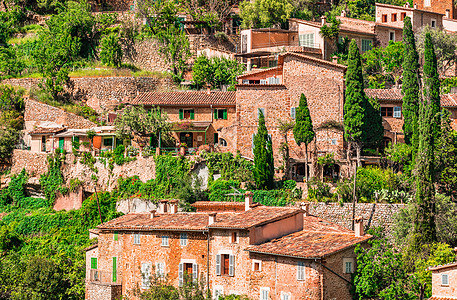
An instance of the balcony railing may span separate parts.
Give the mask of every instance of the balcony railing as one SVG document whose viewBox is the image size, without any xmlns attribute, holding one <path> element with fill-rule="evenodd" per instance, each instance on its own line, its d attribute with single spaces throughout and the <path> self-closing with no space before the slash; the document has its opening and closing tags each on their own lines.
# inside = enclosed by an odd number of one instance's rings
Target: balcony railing
<svg viewBox="0 0 457 300">
<path fill-rule="evenodd" d="M 93 269 L 91 270 L 90 271 L 90 281 L 93 282 L 107 284 L 118 285 L 122 284 L 122 279 L 120 276 L 120 274 L 111 272 L 103 271 L 97 269 Z"/>
</svg>

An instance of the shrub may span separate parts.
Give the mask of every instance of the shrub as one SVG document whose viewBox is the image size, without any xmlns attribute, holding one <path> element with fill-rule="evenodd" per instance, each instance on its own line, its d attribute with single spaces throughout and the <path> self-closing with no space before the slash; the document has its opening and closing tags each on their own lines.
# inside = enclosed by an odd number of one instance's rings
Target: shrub
<svg viewBox="0 0 457 300">
<path fill-rule="evenodd" d="M 121 65 L 123 54 L 122 47 L 119 40 L 118 34 L 112 33 L 106 36 L 101 39 L 100 54 L 100 58 L 103 63 L 109 66 L 120 67 Z"/>
</svg>

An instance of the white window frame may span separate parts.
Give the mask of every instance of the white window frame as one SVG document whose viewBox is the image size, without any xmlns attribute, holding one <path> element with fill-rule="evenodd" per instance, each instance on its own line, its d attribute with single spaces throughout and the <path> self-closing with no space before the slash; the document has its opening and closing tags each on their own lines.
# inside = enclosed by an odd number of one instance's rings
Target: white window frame
<svg viewBox="0 0 457 300">
<path fill-rule="evenodd" d="M 142 244 L 141 243 L 141 237 L 140 233 L 134 233 L 133 236 L 133 244 L 138 245 Z"/>
<path fill-rule="evenodd" d="M 337 139 L 330 139 L 330 144 L 333 145 L 337 145 Z"/>
<path fill-rule="evenodd" d="M 305 280 L 305 263 L 302 261 L 298 261 L 297 264 L 297 279 L 298 281 Z"/>
<path fill-rule="evenodd" d="M 260 290 L 260 300 L 269 300 L 269 296 L 270 288 L 268 287 L 261 287 Z"/>
<path fill-rule="evenodd" d="M 401 118 L 402 116 L 402 107 L 400 106 L 395 106 L 393 109 L 393 117 L 396 118 Z"/>
<path fill-rule="evenodd" d="M 431 5 L 431 0 L 424 0 L 424 7 L 430 7 Z"/>
<path fill-rule="evenodd" d="M 372 50 L 372 40 L 366 39 L 362 39 L 361 42 L 361 49 L 362 53 Z M 368 47 L 367 45 L 368 43 Z"/>
<path fill-rule="evenodd" d="M 449 275 L 447 274 L 441 274 L 441 285 L 444 286 L 449 286 Z"/>
<path fill-rule="evenodd" d="M 436 28 L 437 21 L 435 20 L 437 19 L 431 19 L 431 25 L 430 23 L 431 27 L 432 28 Z"/>
<path fill-rule="evenodd" d="M 291 300 L 291 293 L 283 292 L 281 292 L 280 295 L 280 299 L 283 300 Z"/>
<path fill-rule="evenodd" d="M 304 34 L 299 34 L 299 46 L 307 47 L 312 48 L 314 48 L 314 33 L 302 33 Z"/>
<path fill-rule="evenodd" d="M 148 289 L 150 288 L 151 280 L 151 270 L 152 266 L 151 262 L 145 262 L 141 263 L 141 271 L 142 283 L 141 285 L 142 289 Z"/>
<path fill-rule="evenodd" d="M 291 107 L 291 114 L 290 114 L 292 119 L 294 120 L 296 119 L 296 115 L 297 107 Z"/>
<path fill-rule="evenodd" d="M 262 270 L 262 262 L 261 260 L 257 260 L 253 259 L 252 262 L 252 271 L 254 272 L 261 272 Z M 255 264 L 258 263 L 259 265 L 259 270 L 257 271 L 255 269 Z"/>
<path fill-rule="evenodd" d="M 187 233 L 181 233 L 180 236 L 180 245 L 183 246 L 187 246 L 187 239 L 188 241 Z"/>
<path fill-rule="evenodd" d="M 351 274 L 355 272 L 355 259 L 353 258 L 343 258 L 343 267 L 342 265 L 343 273 L 346 274 Z M 349 273 L 347 267 L 348 262 L 350 264 L 350 268 Z"/>
<path fill-rule="evenodd" d="M 166 247 L 170 246 L 169 245 L 169 236 L 165 235 L 161 237 L 162 241 L 161 246 Z"/>
<path fill-rule="evenodd" d="M 396 36 L 395 31 L 389 31 L 389 41 L 391 41 L 395 42 Z M 391 39 L 391 35 L 393 34 L 393 39 Z"/>
</svg>

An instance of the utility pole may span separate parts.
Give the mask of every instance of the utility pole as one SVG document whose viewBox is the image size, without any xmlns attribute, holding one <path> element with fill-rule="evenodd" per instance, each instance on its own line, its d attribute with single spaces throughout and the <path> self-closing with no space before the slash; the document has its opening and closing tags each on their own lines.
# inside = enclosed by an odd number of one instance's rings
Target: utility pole
<svg viewBox="0 0 457 300">
<path fill-rule="evenodd" d="M 95 181 L 94 184 L 94 189 L 97 202 L 98 210 L 101 224 L 103 223 L 101 213 L 99 201 L 98 195 L 97 191 L 96 186 L 97 185 Z"/>
<path fill-rule="evenodd" d="M 354 163 L 354 172 L 353 189 L 353 199 L 352 216 L 352 230 L 356 229 L 355 228 L 355 213 L 356 195 L 356 187 L 357 169 L 357 163 Z"/>
</svg>

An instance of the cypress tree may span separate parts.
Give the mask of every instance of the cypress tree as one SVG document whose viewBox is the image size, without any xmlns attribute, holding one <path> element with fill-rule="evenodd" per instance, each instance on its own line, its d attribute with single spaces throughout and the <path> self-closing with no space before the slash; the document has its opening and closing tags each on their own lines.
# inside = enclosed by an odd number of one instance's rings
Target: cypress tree
<svg viewBox="0 0 457 300">
<path fill-rule="evenodd" d="M 314 139 L 315 135 L 309 109 L 308 107 L 307 100 L 304 94 L 301 95 L 298 108 L 296 110 L 296 121 L 293 130 L 294 138 L 297 144 L 300 146 L 303 144 L 305 145 L 305 176 L 308 180 L 308 144 Z"/>
<path fill-rule="evenodd" d="M 378 148 L 382 139 L 384 132 L 384 128 L 382 125 L 382 118 L 380 114 L 380 105 L 378 99 L 374 98 L 369 98 L 366 109 L 364 125 L 364 144 L 370 147 Z"/>
<path fill-rule="evenodd" d="M 272 143 L 267 130 L 265 123 L 265 118 L 262 111 L 259 109 L 258 129 L 257 133 L 254 137 L 254 170 L 253 172 L 255 181 L 257 188 L 262 189 L 273 189 L 274 161 L 272 147 Z"/>
<path fill-rule="evenodd" d="M 418 130 L 417 132 L 419 109 L 419 65 L 418 61 L 419 57 L 416 48 L 415 40 L 410 17 L 405 17 L 404 21 L 403 38 L 404 49 L 403 74 L 403 81 L 402 85 L 403 101 L 402 109 L 404 118 L 403 131 L 405 135 L 405 143 L 412 146 L 416 150 L 418 146 Z"/>
<path fill-rule="evenodd" d="M 344 122 L 345 138 L 351 145 L 355 147 L 357 155 L 357 165 L 361 167 L 361 158 L 360 160 L 361 151 L 364 139 L 364 130 L 366 118 L 366 109 L 369 105 L 367 96 L 364 91 L 361 59 L 358 47 L 355 40 L 353 39 L 350 44 L 348 58 L 348 68 L 346 74 L 346 85 L 344 109 Z"/>
<path fill-rule="evenodd" d="M 434 199 L 435 191 L 434 185 L 435 179 L 435 172 L 434 165 L 435 161 L 434 154 L 437 129 L 436 119 L 437 115 L 436 100 L 437 96 L 439 100 L 439 82 L 437 82 L 437 63 L 433 45 L 431 42 L 430 34 L 427 34 L 425 42 L 424 85 L 422 99 L 420 103 L 418 124 L 419 140 L 418 148 L 415 165 L 416 193 L 416 210 L 414 220 L 414 227 L 413 246 L 415 247 L 436 241 L 435 208 L 435 203 Z M 438 92 L 436 89 L 435 84 L 438 84 Z"/>
</svg>

